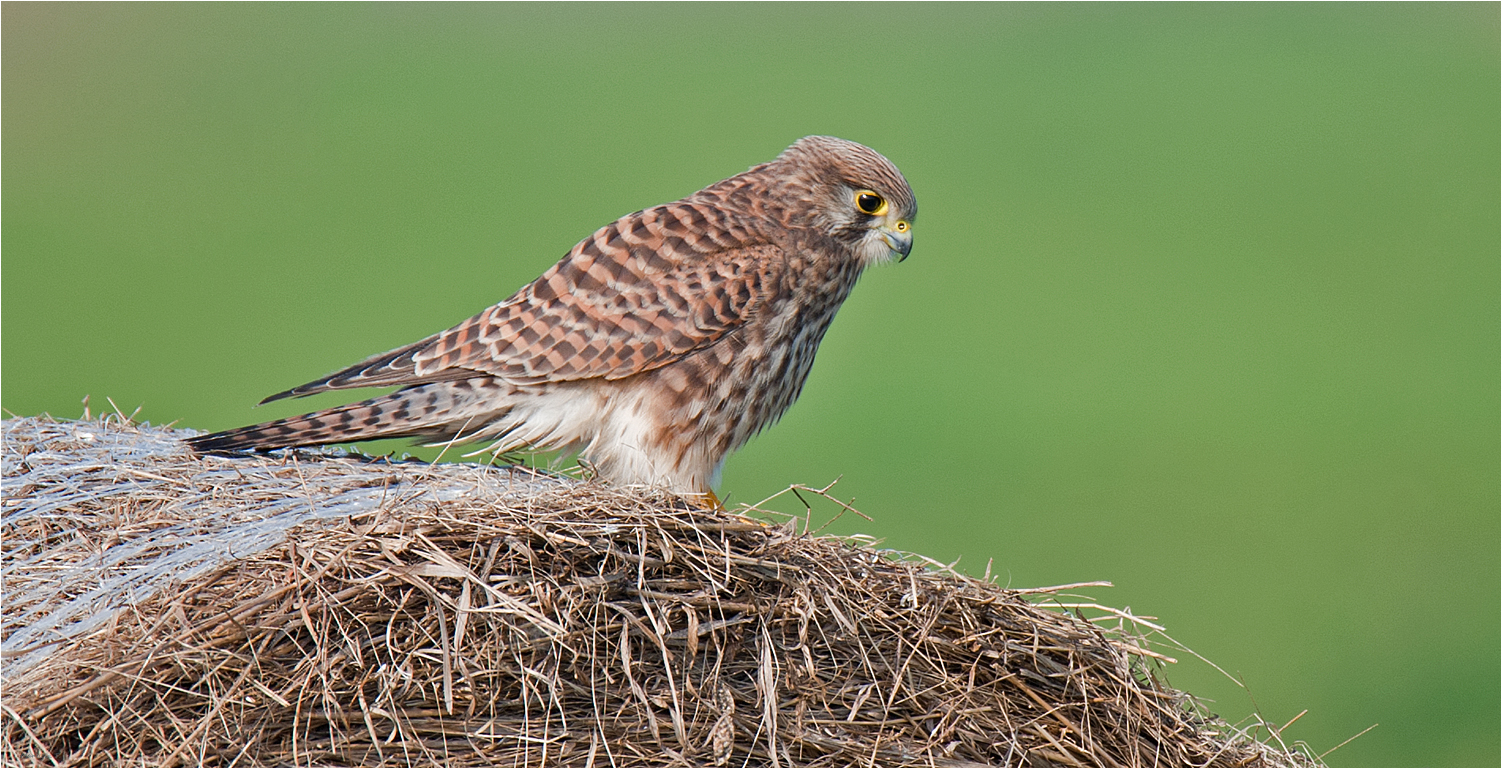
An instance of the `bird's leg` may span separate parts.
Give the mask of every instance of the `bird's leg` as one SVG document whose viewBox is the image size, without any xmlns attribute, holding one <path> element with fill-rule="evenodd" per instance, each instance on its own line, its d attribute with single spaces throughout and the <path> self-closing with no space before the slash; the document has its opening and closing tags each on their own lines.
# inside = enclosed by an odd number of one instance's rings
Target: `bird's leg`
<svg viewBox="0 0 1502 769">
<path fill-rule="evenodd" d="M 708 511 L 722 511 L 725 509 L 723 504 L 713 490 L 707 489 L 694 497 L 694 502 L 702 509 Z"/>
</svg>

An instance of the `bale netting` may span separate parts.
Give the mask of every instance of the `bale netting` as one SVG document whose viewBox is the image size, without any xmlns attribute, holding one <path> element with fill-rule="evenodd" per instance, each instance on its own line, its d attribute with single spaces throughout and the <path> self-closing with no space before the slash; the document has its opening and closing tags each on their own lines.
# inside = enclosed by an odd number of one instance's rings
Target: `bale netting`
<svg viewBox="0 0 1502 769">
<path fill-rule="evenodd" d="M 1125 613 L 1071 614 L 1051 592 L 1009 590 L 861 540 L 809 534 L 796 517 L 768 524 L 758 509 L 708 512 L 644 489 L 620 489 L 513 468 L 375 460 L 333 452 L 293 451 L 235 458 L 194 456 L 179 441 L 187 433 L 111 418 L 81 421 L 23 418 L 5 420 L 3 452 L 3 763 L 7 765 L 503 765 L 949 765 L 1256 766 L 1312 763 L 1279 743 L 1276 730 L 1233 729 L 1161 682 L 1155 671 L 1165 660 Z"/>
</svg>

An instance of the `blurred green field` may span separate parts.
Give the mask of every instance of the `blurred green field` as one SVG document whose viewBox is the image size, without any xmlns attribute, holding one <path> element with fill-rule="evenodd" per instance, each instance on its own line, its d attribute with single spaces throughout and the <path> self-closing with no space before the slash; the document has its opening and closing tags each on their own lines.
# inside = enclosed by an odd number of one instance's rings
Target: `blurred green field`
<svg viewBox="0 0 1502 769">
<path fill-rule="evenodd" d="M 1244 680 L 1245 690 L 1188 654 L 1168 675 L 1234 721 L 1255 712 L 1278 724 L 1310 710 L 1287 734 L 1321 753 L 1375 723 L 1379 727 L 1328 757 L 1333 765 L 1498 765 L 1499 737 L 1499 6 L 1495 4 L 854 5 L 4 4 L 3 12 L 3 407 L 16 414 L 79 415 L 84 394 L 155 421 L 216 430 L 342 401 L 339 396 L 248 409 L 261 397 L 449 326 L 513 292 L 601 224 L 763 162 L 802 135 L 826 132 L 872 145 L 904 169 L 921 202 L 913 258 L 868 274 L 833 326 L 799 405 L 728 464 L 721 495 L 752 502 L 795 482 L 835 487 L 875 520 L 846 517 L 833 526 L 964 567 L 1021 587 L 1109 579 L 1097 600 L 1161 618 L 1177 639 Z"/>
</svg>

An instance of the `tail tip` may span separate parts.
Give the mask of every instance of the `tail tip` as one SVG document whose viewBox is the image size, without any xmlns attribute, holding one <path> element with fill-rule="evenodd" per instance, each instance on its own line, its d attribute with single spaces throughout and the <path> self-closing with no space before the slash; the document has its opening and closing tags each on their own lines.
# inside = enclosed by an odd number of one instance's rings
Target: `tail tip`
<svg viewBox="0 0 1502 769">
<path fill-rule="evenodd" d="M 236 436 L 233 431 L 196 435 L 183 440 L 193 452 L 200 455 L 227 455 L 242 454 L 257 447 Z"/>
</svg>

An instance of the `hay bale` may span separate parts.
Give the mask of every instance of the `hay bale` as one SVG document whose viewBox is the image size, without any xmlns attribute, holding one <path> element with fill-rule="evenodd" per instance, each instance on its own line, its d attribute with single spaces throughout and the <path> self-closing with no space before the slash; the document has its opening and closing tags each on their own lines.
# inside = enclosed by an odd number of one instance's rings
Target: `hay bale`
<svg viewBox="0 0 1502 769">
<path fill-rule="evenodd" d="M 0 758 L 5 764 L 472 765 L 857 765 L 1010 764 L 1219 766 L 1309 764 L 1308 758 L 1229 727 L 1153 677 L 1162 658 L 1118 620 L 1115 629 L 1039 605 L 1046 593 L 1008 590 L 849 539 L 814 536 L 738 514 L 699 511 L 647 490 L 616 489 L 509 468 L 382 461 L 305 450 L 244 458 L 195 457 L 178 442 L 184 433 L 111 419 L 78 422 L 24 417 L 5 421 L 3 467 L 3 722 Z"/>
</svg>

